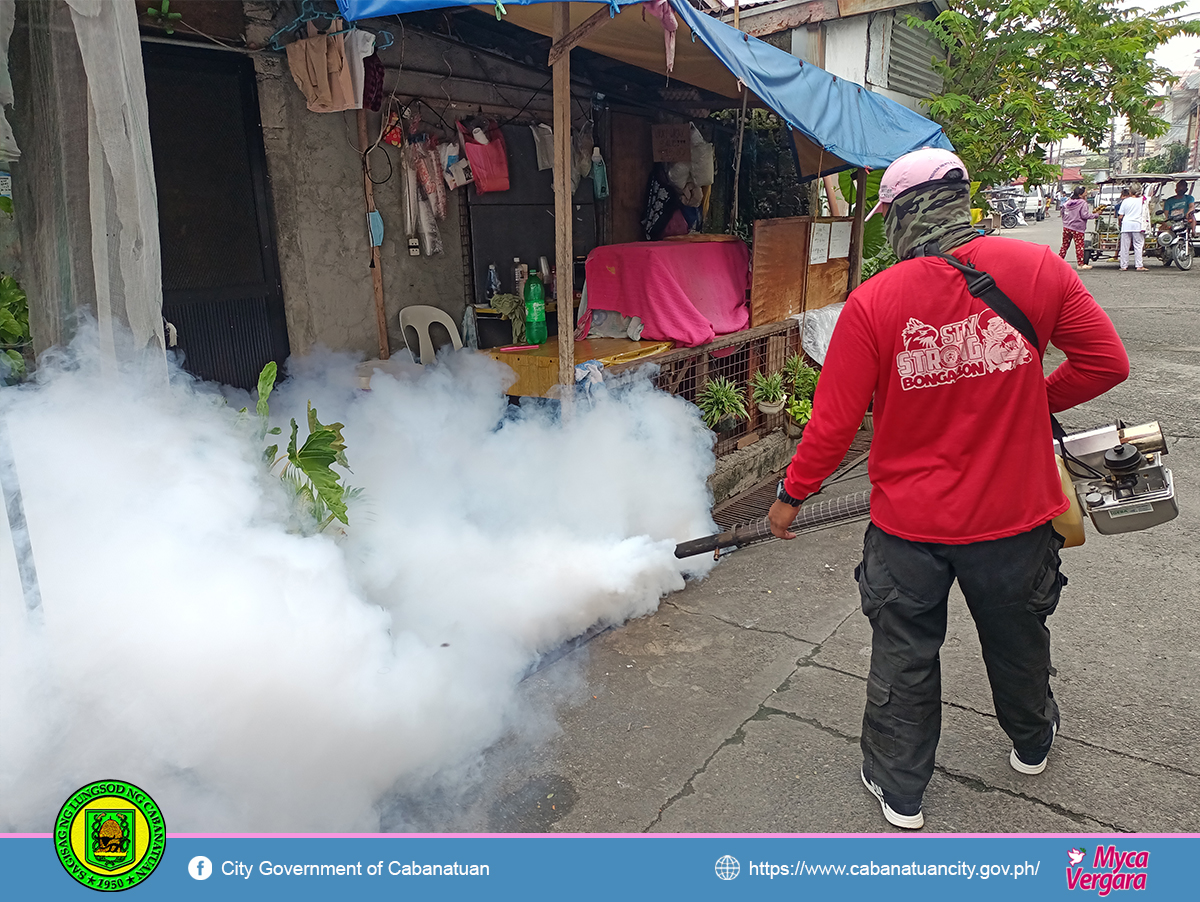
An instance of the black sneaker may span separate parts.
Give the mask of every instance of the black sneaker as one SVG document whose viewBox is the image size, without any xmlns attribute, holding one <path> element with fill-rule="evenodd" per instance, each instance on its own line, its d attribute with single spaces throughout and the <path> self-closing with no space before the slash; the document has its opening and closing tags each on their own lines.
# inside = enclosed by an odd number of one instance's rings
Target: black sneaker
<svg viewBox="0 0 1200 902">
<path fill-rule="evenodd" d="M 1011 749 L 1009 762 L 1012 768 L 1023 775 L 1039 775 L 1046 769 L 1048 761 L 1048 753 L 1042 757 L 1040 761 L 1034 762 L 1027 761 L 1015 748 Z M 1060 724 L 1060 716 L 1056 706 L 1052 729 L 1052 744 Z"/>
<path fill-rule="evenodd" d="M 924 823 L 921 803 L 910 805 L 901 804 L 889 799 L 882 788 L 865 776 L 865 771 L 859 770 L 864 785 L 880 803 L 882 812 L 886 820 L 892 825 L 900 828 L 913 830 L 922 828 Z"/>
</svg>

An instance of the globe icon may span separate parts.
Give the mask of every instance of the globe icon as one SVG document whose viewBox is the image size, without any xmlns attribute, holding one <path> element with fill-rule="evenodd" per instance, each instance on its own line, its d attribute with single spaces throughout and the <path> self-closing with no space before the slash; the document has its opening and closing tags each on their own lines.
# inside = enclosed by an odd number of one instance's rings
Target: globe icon
<svg viewBox="0 0 1200 902">
<path fill-rule="evenodd" d="M 716 875 L 721 879 L 726 881 L 735 879 L 740 874 L 740 864 L 738 860 L 730 855 L 724 855 L 716 861 L 715 868 Z"/>
</svg>

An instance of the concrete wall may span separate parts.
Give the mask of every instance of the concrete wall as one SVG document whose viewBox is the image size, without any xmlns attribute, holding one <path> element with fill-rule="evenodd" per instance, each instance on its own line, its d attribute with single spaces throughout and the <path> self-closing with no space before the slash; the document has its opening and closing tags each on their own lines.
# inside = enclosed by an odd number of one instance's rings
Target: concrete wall
<svg viewBox="0 0 1200 902">
<path fill-rule="evenodd" d="M 357 143 L 356 112 L 310 113 L 282 55 L 255 54 L 259 96 L 291 352 L 302 355 L 319 345 L 377 357 L 378 341 L 360 158 L 351 142 Z M 397 43 L 379 54 L 388 70 L 384 88 L 406 101 L 415 96 L 428 99 L 449 123 L 482 110 L 502 118 L 532 99 L 525 113 L 549 122 L 550 96 L 533 92 L 545 84 L 547 75 L 406 28 L 403 32 L 394 20 L 376 24 L 393 32 Z M 466 296 L 460 213 L 466 189 L 451 193 L 447 218 L 439 224 L 445 252 L 432 257 L 408 255 L 398 148 L 388 146 L 394 175 L 373 190 L 386 229 L 381 255 L 390 345 L 394 353 L 405 348 L 397 319 L 401 307 L 427 303 L 444 309 L 460 323 Z M 264 41 L 282 22 L 273 3 L 245 2 L 248 40 Z M 371 157 L 375 180 L 384 179 L 389 166 L 378 150 Z M 423 108 L 423 120 L 448 133 L 434 112 Z M 371 140 L 378 134 L 380 114 L 367 113 Z"/>
<path fill-rule="evenodd" d="M 263 133 L 276 220 L 276 235 L 292 354 L 305 354 L 318 344 L 375 357 L 378 353 L 378 337 L 360 157 L 347 139 L 357 141 L 356 112 L 321 114 L 309 112 L 281 56 L 256 56 Z M 386 225 L 381 261 L 391 347 L 403 347 L 398 320 L 400 307 L 420 303 L 441 307 L 460 319 L 464 303 L 457 197 L 451 197 L 447 219 L 440 223 L 445 253 L 431 257 L 409 257 L 404 226 L 402 182 L 397 149 L 388 147 L 393 163 L 393 178 L 374 187 L 376 204 Z M 376 181 L 386 175 L 387 165 L 382 152 L 371 154 Z M 377 135 L 378 115 L 370 117 L 371 136 Z"/>
</svg>

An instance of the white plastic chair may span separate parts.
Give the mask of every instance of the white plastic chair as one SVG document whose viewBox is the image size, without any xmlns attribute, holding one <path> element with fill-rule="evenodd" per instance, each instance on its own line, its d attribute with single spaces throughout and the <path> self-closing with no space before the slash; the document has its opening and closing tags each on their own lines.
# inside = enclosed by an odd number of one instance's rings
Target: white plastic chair
<svg viewBox="0 0 1200 902">
<path fill-rule="evenodd" d="M 431 323 L 437 323 L 445 327 L 455 350 L 463 347 L 458 328 L 451 316 L 439 308 L 425 305 L 416 305 L 403 308 L 400 313 L 399 319 L 406 346 L 413 356 L 414 362 L 423 365 L 434 360 L 435 350 L 430 330 Z M 413 354 L 407 331 L 410 326 L 417 333 L 419 355 Z"/>
</svg>

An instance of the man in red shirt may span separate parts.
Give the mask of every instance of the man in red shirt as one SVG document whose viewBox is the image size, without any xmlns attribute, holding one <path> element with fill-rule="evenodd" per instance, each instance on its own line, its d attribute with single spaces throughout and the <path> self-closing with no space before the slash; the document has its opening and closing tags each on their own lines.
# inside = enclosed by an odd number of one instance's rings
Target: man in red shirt
<svg viewBox="0 0 1200 902">
<path fill-rule="evenodd" d="M 889 242 L 902 262 L 868 280 L 851 294 L 841 314 L 827 354 L 810 421 L 769 514 L 773 534 L 787 539 L 800 502 L 815 491 L 842 460 L 872 398 L 875 429 L 869 464 L 872 520 L 865 534 L 863 563 L 854 571 L 874 636 L 862 734 L 862 779 L 894 826 L 913 829 L 923 826 L 922 795 L 932 776 L 941 720 L 939 649 L 946 636 L 948 592 L 957 578 L 977 627 L 999 723 L 1014 743 L 1009 762 L 1019 772 L 1032 775 L 1043 771 L 1060 717 L 1049 683 L 1050 649 L 1046 617 L 1054 611 L 1064 579 L 1058 571 L 1062 540 L 1049 521 L 1068 508 L 1054 454 L 1049 415 L 1096 397 L 1128 377 L 1128 356 L 1111 322 L 1071 268 L 1048 247 L 999 237 L 981 237 L 970 225 L 968 173 L 962 161 L 949 151 L 927 148 L 899 158 L 885 173 L 879 193 Z M 1032 347 L 1013 326 L 969 292 L 964 274 L 934 254 L 939 250 L 993 277 L 998 286 L 1031 321 L 1041 347 Z M 1050 341 L 1068 358 L 1045 378 L 1040 359 Z"/>
</svg>

